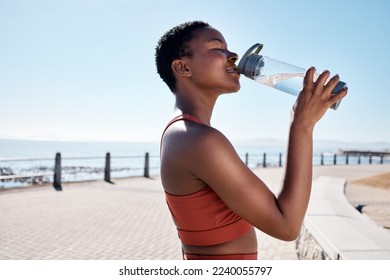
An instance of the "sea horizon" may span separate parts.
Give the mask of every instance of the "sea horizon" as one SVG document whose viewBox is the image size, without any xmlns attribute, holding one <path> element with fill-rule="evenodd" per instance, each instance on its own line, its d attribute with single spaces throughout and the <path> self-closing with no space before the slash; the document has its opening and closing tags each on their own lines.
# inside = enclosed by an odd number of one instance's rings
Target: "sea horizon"
<svg viewBox="0 0 390 280">
<path fill-rule="evenodd" d="M 329 148 L 344 149 L 349 147 L 362 150 L 390 151 L 390 141 L 378 140 L 374 140 L 368 141 L 327 139 L 314 139 L 313 142 L 314 146 L 320 149 Z M 123 140 L 125 139 L 120 140 L 84 139 L 65 139 L 43 138 L 38 138 L 28 137 L 24 138 L 10 137 L 0 137 L 0 156 L 1 158 L 2 142 L 6 141 L 27 142 L 36 142 L 59 143 L 80 143 L 115 144 L 140 144 L 159 145 L 159 140 Z M 281 146 L 282 149 L 287 143 L 287 139 L 273 138 L 259 138 L 243 139 L 234 139 L 230 140 L 235 148 L 241 146 Z"/>
</svg>

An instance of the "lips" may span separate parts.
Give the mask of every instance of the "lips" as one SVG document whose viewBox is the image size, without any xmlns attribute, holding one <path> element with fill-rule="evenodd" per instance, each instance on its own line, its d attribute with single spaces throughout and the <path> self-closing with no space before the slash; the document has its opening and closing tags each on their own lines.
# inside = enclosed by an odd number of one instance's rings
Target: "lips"
<svg viewBox="0 0 390 280">
<path fill-rule="evenodd" d="M 229 73 L 238 74 L 239 76 L 239 72 L 237 71 L 237 67 L 231 67 L 233 68 L 229 68 L 225 71 Z"/>
</svg>

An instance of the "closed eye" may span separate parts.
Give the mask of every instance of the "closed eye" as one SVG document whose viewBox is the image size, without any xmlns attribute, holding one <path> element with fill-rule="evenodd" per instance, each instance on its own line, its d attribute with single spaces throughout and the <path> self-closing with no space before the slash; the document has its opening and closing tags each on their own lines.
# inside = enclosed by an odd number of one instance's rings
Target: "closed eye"
<svg viewBox="0 0 390 280">
<path fill-rule="evenodd" d="M 221 48 L 215 48 L 212 50 L 216 50 L 222 52 L 226 52 L 226 50 Z"/>
</svg>

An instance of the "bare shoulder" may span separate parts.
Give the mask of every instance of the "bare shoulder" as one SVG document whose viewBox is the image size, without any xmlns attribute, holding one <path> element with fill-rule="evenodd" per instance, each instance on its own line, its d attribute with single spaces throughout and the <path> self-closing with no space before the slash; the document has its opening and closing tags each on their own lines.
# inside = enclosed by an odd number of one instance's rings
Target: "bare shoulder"
<svg viewBox="0 0 390 280">
<path fill-rule="evenodd" d="M 193 154 L 194 152 L 197 153 L 201 149 L 207 148 L 215 142 L 223 143 L 222 142 L 228 143 L 227 138 L 221 133 L 217 130 L 209 126 L 201 124 L 188 121 L 181 121 L 173 124 L 166 131 L 162 140 L 162 156 L 169 155 L 167 156 L 172 156 L 171 152 L 172 153 L 179 153 L 187 155 Z"/>
<path fill-rule="evenodd" d="M 214 149 L 213 147 L 219 147 L 228 144 L 227 139 L 217 130 L 206 125 L 187 121 L 181 121 L 175 123 L 168 128 L 162 140 L 161 151 L 161 177 L 165 190 L 171 193 L 179 195 L 194 192 L 207 185 L 202 179 L 195 174 L 197 166 L 202 165 L 204 161 L 209 161 L 208 156 L 211 156 L 210 151 Z"/>
<path fill-rule="evenodd" d="M 209 162 L 213 158 L 225 157 L 229 155 L 238 159 L 238 156 L 233 146 L 223 133 L 212 127 L 205 125 L 192 122 L 177 123 L 167 134 L 164 144 L 168 144 L 170 152 L 182 155 L 181 157 L 188 157 L 188 163 L 193 164 L 192 170 L 195 171 L 196 167 L 202 163 Z"/>
<path fill-rule="evenodd" d="M 161 163 L 162 165 L 162 176 L 165 178 L 171 178 L 175 177 L 175 181 L 184 181 L 188 184 L 188 180 L 195 180 L 211 187 L 217 192 L 225 192 L 231 185 L 233 189 L 237 184 L 232 180 L 228 185 L 224 179 L 230 177 L 230 175 L 239 172 L 243 183 L 247 177 L 254 177 L 253 173 L 244 163 L 228 139 L 218 130 L 209 126 L 191 122 L 179 122 L 170 127 L 163 139 Z"/>
</svg>

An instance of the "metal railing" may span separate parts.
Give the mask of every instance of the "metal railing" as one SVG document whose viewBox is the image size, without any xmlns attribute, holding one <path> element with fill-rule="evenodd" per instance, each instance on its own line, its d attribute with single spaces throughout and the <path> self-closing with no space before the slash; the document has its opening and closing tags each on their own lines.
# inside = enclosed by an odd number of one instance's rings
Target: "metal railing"
<svg viewBox="0 0 390 280">
<path fill-rule="evenodd" d="M 105 157 L 61 157 L 60 153 L 55 154 L 54 165 L 50 167 L 46 164 L 42 165 L 43 162 L 49 162 L 53 163 L 53 158 L 0 158 L 0 163 L 16 163 L 33 161 L 42 163 L 31 171 L 26 172 L 26 169 L 19 170 L 16 175 L 9 167 L 0 167 L 0 182 L 10 182 L 17 181 L 32 185 L 46 183 L 52 183 L 55 190 L 62 190 L 62 183 L 102 179 L 107 182 L 112 183 L 115 178 L 138 176 L 143 176 L 150 179 L 152 169 L 153 170 L 159 170 L 160 165 L 159 156 L 151 156 L 148 152 L 144 155 L 126 156 L 112 156 L 107 152 Z M 345 154 L 322 153 L 313 155 L 313 165 L 368 164 L 381 164 L 390 163 L 387 155 L 366 154 Z M 248 167 L 253 168 L 281 167 L 285 165 L 285 154 L 281 153 L 273 153 L 251 154 L 247 153 L 240 156 Z M 128 161 L 121 164 L 113 164 L 113 161 L 128 160 L 134 161 L 131 167 Z M 86 161 L 92 161 L 99 166 L 87 166 Z M 84 166 L 77 166 L 76 161 L 82 161 Z M 69 166 L 62 164 L 65 162 L 73 162 L 73 165 Z M 81 173 L 87 174 L 83 179 Z M 96 163 L 97 160 L 101 160 L 102 162 Z"/>
<path fill-rule="evenodd" d="M 381 164 L 390 163 L 388 155 L 384 154 L 368 154 L 370 153 L 362 154 L 348 154 L 326 153 L 319 154 L 313 154 L 313 165 L 332 165 L 367 164 Z M 282 153 L 266 154 L 268 153 L 258 154 L 252 154 L 246 153 L 245 155 L 241 155 L 242 160 L 246 163 L 246 165 L 252 168 L 262 167 L 264 168 L 272 166 L 276 166 L 281 167 L 285 165 L 285 159 L 286 155 Z"/>
<path fill-rule="evenodd" d="M 57 190 L 62 190 L 62 184 L 64 181 L 69 182 L 92 180 L 100 178 L 107 182 L 112 183 L 112 177 L 116 178 L 138 176 L 150 177 L 153 170 L 159 169 L 159 157 L 155 156 L 150 156 L 148 152 L 143 156 L 112 156 L 108 152 L 105 157 L 62 157 L 60 153 L 56 153 L 54 160 L 51 158 L 6 158 L 0 159 L 0 163 L 41 162 L 55 162 L 52 166 L 45 165 L 32 168 L 33 171 L 26 172 L 25 168 L 20 170 L 14 174 L 12 168 L 4 167 L 0 167 L 0 182 L 7 182 L 18 181 L 22 184 L 33 185 L 53 182 L 53 187 Z M 126 163 L 113 168 L 112 160 L 128 160 L 133 161 L 133 164 Z M 93 161 L 96 166 L 96 160 L 104 160 L 104 168 L 100 162 L 98 167 L 94 166 L 87 166 L 86 161 Z M 113 173 L 128 173 L 125 175 L 120 175 L 112 176 Z M 82 178 L 76 176 L 81 173 L 88 174 Z M 70 166 L 62 164 L 65 162 L 71 162 L 74 164 Z M 82 162 L 84 166 L 77 166 L 76 161 Z M 155 163 L 158 159 L 158 164 Z M 64 174 L 66 178 L 64 179 Z M 103 176 L 101 177 L 102 172 Z"/>
</svg>

